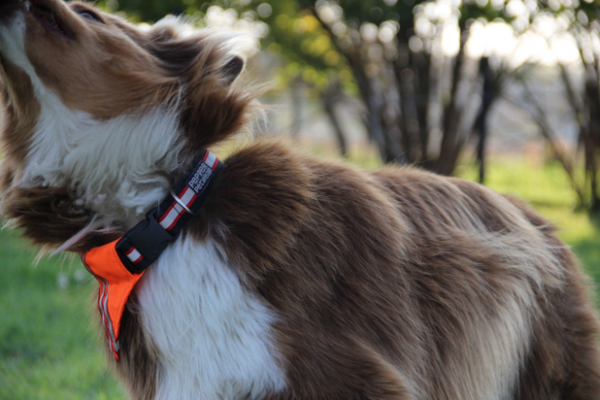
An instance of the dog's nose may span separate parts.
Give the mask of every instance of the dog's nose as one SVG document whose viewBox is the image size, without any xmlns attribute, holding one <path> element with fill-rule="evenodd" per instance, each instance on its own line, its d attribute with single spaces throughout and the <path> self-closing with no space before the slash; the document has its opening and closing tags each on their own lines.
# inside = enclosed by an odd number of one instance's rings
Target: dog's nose
<svg viewBox="0 0 600 400">
<path fill-rule="evenodd" d="M 23 1 L 23 0 L 0 0 L 0 7 L 8 5 L 17 5 L 24 2 Z"/>
</svg>

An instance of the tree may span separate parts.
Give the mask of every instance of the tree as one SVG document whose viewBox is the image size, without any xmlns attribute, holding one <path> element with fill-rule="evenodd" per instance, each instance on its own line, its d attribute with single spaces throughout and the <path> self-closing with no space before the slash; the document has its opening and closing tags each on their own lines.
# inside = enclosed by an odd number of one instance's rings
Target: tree
<svg viewBox="0 0 600 400">
<path fill-rule="evenodd" d="M 579 200 L 580 206 L 595 211 L 600 211 L 599 163 L 600 157 L 600 60 L 600 1 L 592 0 L 586 1 L 551 0 L 537 2 L 537 8 L 530 14 L 528 24 L 542 36 L 551 48 L 569 47 L 572 51 L 561 55 L 557 49 L 557 61 L 566 98 L 571 107 L 575 120 L 579 127 L 577 145 L 571 152 L 558 144 L 556 133 L 543 98 L 532 89 L 528 82 L 528 74 L 532 72 L 530 66 L 525 66 L 514 74 L 524 87 L 524 96 L 520 99 L 510 99 L 529 110 L 554 156 L 562 165 Z M 540 26 L 548 26 L 549 22 L 554 22 L 553 29 L 541 29 Z M 578 169 L 583 169 L 583 174 L 578 174 Z"/>
</svg>

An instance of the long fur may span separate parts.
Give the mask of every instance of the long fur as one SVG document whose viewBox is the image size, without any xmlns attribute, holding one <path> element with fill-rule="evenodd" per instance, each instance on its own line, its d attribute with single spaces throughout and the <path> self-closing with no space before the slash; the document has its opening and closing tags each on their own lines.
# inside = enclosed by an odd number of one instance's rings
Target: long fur
<svg viewBox="0 0 600 400">
<path fill-rule="evenodd" d="M 247 399 L 274 400 L 319 399 L 459 400 L 468 399 L 519 400 L 595 400 L 600 398 L 600 330 L 583 275 L 573 254 L 555 235 L 553 226 L 518 200 L 501 196 L 479 185 L 408 168 L 389 167 L 370 173 L 345 164 L 320 160 L 274 140 L 259 140 L 231 155 L 199 214 L 143 277 L 130 298 L 122 321 L 121 360 L 115 366 L 134 399 Z M 235 82 L 244 65 L 236 54 L 233 36 L 211 31 L 193 32 L 178 19 L 168 18 L 146 32 L 81 3 L 64 4 L 58 0 L 36 0 L 31 4 L 48 7 L 73 33 L 75 39 L 62 38 L 22 9 L 0 17 L 0 54 L 4 119 L 0 184 L 2 215 L 38 245 L 80 252 L 115 239 L 143 217 L 184 173 L 199 150 L 220 142 L 243 130 L 254 110 L 254 95 Z M 89 21 L 78 14 L 93 11 L 99 20 Z"/>
</svg>

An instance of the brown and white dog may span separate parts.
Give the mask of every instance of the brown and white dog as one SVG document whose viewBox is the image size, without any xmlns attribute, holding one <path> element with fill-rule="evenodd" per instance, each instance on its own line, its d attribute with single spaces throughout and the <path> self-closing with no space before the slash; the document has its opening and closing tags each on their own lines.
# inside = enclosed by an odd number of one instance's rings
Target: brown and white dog
<svg viewBox="0 0 600 400">
<path fill-rule="evenodd" d="M 229 157 L 200 213 L 145 274 L 128 303 L 121 334 L 121 360 L 115 365 L 134 399 L 283 399 L 588 400 L 600 400 L 599 326 L 574 256 L 554 234 L 553 226 L 522 204 L 467 181 L 437 176 L 414 169 L 389 167 L 372 173 L 302 155 L 277 142 L 259 141 Z M 234 83 L 243 66 L 230 36 L 204 31 L 189 34 L 178 19 L 164 19 L 147 32 L 81 3 L 66 4 L 58 0 L 0 0 L 0 50 L 3 116 L 1 184 L 2 214 L 37 245 L 80 252 L 113 240 L 145 217 L 145 212 L 159 203 L 201 150 L 243 130 L 253 109 L 253 95 Z"/>
</svg>

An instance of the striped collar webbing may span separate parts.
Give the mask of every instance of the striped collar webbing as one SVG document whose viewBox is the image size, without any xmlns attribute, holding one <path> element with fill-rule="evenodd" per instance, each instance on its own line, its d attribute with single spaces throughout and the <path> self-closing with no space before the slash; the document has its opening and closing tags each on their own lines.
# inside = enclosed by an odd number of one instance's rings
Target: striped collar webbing
<svg viewBox="0 0 600 400">
<path fill-rule="evenodd" d="M 147 212 L 146 219 L 127 232 L 117 244 L 117 251 L 123 263 L 131 273 L 138 273 L 149 267 L 160 255 L 169 243 L 175 239 L 187 221 L 198 212 L 205 199 L 224 165 L 216 156 L 206 149 L 196 161 L 192 170 L 171 191 L 158 207 Z"/>
</svg>

